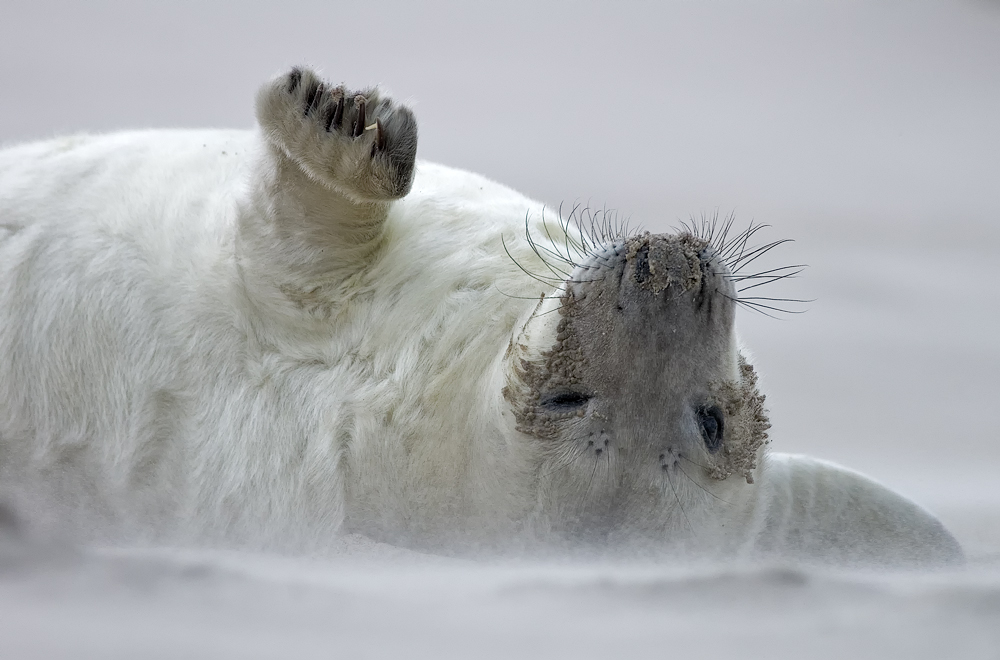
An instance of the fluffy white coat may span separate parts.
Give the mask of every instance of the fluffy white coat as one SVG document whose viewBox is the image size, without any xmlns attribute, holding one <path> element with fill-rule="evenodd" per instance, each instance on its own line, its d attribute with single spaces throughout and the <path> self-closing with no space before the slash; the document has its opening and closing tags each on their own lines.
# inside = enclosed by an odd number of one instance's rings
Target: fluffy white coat
<svg viewBox="0 0 1000 660">
<path fill-rule="evenodd" d="M 535 440 L 518 432 L 502 390 L 509 377 L 508 350 L 550 287 L 529 278 L 518 266 L 538 260 L 522 239 L 526 217 L 540 236 L 541 205 L 478 175 L 419 162 L 411 191 L 398 201 L 372 203 L 321 181 L 275 143 L 266 90 L 257 103 L 264 131 L 151 131 L 63 138 L 0 151 L 0 491 L 35 525 L 102 542 L 222 543 L 318 549 L 348 528 L 392 541 L 430 544 L 473 535 L 487 544 L 521 534 L 535 507 L 538 455 Z M 928 513 L 860 475 L 808 458 L 771 454 L 757 469 L 756 484 L 704 482 L 714 500 L 689 485 L 679 495 L 688 521 L 736 552 L 801 552 L 853 559 L 884 545 L 889 556 L 906 556 L 911 531 L 928 545 L 914 556 L 957 557 L 957 546 Z M 377 227 L 355 210 L 367 204 L 385 211 Z"/>
</svg>

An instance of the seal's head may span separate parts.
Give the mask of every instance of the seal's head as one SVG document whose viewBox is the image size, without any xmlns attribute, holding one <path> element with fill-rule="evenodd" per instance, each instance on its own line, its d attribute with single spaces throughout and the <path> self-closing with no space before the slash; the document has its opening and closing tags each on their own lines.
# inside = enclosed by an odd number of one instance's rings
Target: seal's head
<svg viewBox="0 0 1000 660">
<path fill-rule="evenodd" d="M 519 430 L 538 453 L 536 521 L 547 535 L 602 542 L 618 538 L 676 538 L 698 534 L 710 509 L 726 509 L 734 488 L 750 488 L 769 426 L 753 370 L 739 354 L 734 327 L 736 295 L 729 269 L 708 241 L 691 233 L 643 235 L 606 244 L 578 264 L 558 295 L 543 298 L 509 351 L 509 382 L 504 392 Z"/>
</svg>

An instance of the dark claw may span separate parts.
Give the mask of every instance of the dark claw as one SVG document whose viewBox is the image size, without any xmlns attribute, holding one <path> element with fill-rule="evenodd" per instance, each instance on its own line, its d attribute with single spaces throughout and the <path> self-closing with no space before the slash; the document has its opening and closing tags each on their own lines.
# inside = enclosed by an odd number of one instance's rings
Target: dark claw
<svg viewBox="0 0 1000 660">
<path fill-rule="evenodd" d="M 291 93 L 295 91 L 298 87 L 301 81 L 302 73 L 301 69 L 294 67 L 289 75 L 288 86 L 288 92 Z"/>
<path fill-rule="evenodd" d="M 331 125 L 334 129 L 338 129 L 342 126 L 344 113 L 345 101 L 344 97 L 342 94 L 337 101 L 337 103 L 331 118 L 331 122 L 327 125 L 327 129 L 329 132 Z"/>
<path fill-rule="evenodd" d="M 365 126 L 366 103 L 363 98 L 358 104 L 358 113 L 356 121 L 353 128 L 353 137 L 359 137 L 363 133 Z"/>
<path fill-rule="evenodd" d="M 321 83 L 317 85 L 317 86 L 307 98 L 306 114 L 309 114 L 318 108 L 322 102 L 325 89 L 325 85 Z"/>
<path fill-rule="evenodd" d="M 376 117 L 376 136 L 375 145 L 376 149 L 380 151 L 384 151 L 386 146 L 386 138 L 384 130 L 380 119 Z"/>
<path fill-rule="evenodd" d="M 323 104 L 323 123 L 325 131 L 329 132 L 334 121 L 337 108 L 337 103 L 331 98 L 329 102 Z"/>
<path fill-rule="evenodd" d="M 307 88 L 303 115 L 304 116 L 308 115 L 312 109 L 314 103 L 319 95 L 322 86 L 319 82 L 314 82 Z"/>
</svg>

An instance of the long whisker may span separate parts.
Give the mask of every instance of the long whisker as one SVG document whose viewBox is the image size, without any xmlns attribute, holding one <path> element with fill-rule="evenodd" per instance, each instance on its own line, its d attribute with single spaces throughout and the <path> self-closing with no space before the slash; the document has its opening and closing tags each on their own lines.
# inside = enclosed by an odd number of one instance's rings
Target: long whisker
<svg viewBox="0 0 1000 660">
<path fill-rule="evenodd" d="M 777 319 L 778 317 L 773 316 L 763 311 L 765 309 L 777 312 L 791 314 L 798 314 L 805 313 L 806 310 L 791 310 L 750 301 L 735 299 L 723 294 L 726 297 L 734 302 L 734 303 L 742 305 L 748 309 L 756 311 L 769 317 Z"/>
<path fill-rule="evenodd" d="M 560 269 L 556 269 L 541 253 L 539 247 L 531 235 L 528 222 L 530 218 L 526 214 L 525 221 L 525 237 L 527 242 L 535 254 L 550 271 L 556 276 L 560 278 L 564 278 L 570 275 Z M 561 256 L 549 251 L 550 254 L 561 260 Z"/>
<path fill-rule="evenodd" d="M 502 295 L 509 298 L 535 301 L 539 301 L 539 296 L 519 296 L 507 293 L 500 289 L 499 286 L 494 283 L 494 288 Z M 558 299 L 564 299 L 569 297 L 568 295 L 564 296 L 554 296 L 550 295 L 545 298 Z"/>
<path fill-rule="evenodd" d="M 578 216 L 576 222 L 576 224 L 580 239 L 580 243 L 584 252 L 577 256 L 584 257 L 594 251 L 593 248 L 587 239 L 583 229 L 583 224 L 582 217 Z M 590 212 L 585 207 L 584 212 Z"/>
<path fill-rule="evenodd" d="M 768 226 L 764 224 L 755 225 L 751 223 L 749 227 L 738 235 L 733 240 L 728 246 L 724 246 L 719 256 L 729 264 L 735 255 L 737 263 L 740 260 L 748 242 L 755 234 Z"/>
<path fill-rule="evenodd" d="M 533 232 L 529 213 L 525 217 L 525 240 L 548 274 L 534 272 L 515 259 L 505 237 L 501 237 L 504 250 L 521 271 L 536 281 L 556 289 L 555 297 L 569 304 L 586 304 L 570 294 L 566 286 L 597 281 L 605 276 L 603 269 L 610 268 L 605 261 L 613 250 L 616 259 L 621 257 L 620 249 L 633 233 L 627 218 L 623 219 L 606 207 L 597 211 L 577 201 L 567 212 L 565 203 L 558 206 L 555 228 L 543 208 L 540 224 L 544 242 L 539 242 Z M 746 229 L 734 234 L 735 212 L 722 217 L 718 210 L 680 222 L 680 231 L 699 238 L 714 246 L 720 262 L 726 264 L 728 272 L 715 273 L 735 283 L 745 282 L 735 297 L 721 292 L 724 297 L 745 308 L 772 318 L 779 318 L 768 312 L 783 314 L 799 314 L 806 310 L 791 309 L 776 303 L 805 304 L 814 301 L 802 299 L 744 295 L 760 286 L 800 276 L 806 265 L 798 264 L 766 269 L 747 273 L 750 265 L 790 239 L 782 239 L 751 248 L 750 240 L 769 225 L 752 221 Z M 582 269 L 593 272 L 595 276 L 574 276 L 568 269 Z M 500 292 L 513 299 L 520 297 Z M 522 299 L 536 299 L 530 295 Z"/>
<path fill-rule="evenodd" d="M 784 270 L 797 269 L 804 269 L 809 266 L 806 264 L 795 264 L 793 265 L 783 266 L 753 273 L 749 275 L 730 275 L 729 277 L 734 281 L 741 281 L 747 279 L 756 279 L 771 276 Z"/>
<path fill-rule="evenodd" d="M 521 265 L 512 255 L 506 245 L 503 237 L 501 234 L 501 242 L 504 249 L 509 258 L 528 276 L 550 287 L 562 282 L 562 280 L 558 280 L 546 281 L 547 278 L 543 278 L 530 272 Z"/>
<path fill-rule="evenodd" d="M 599 464 L 599 460 L 595 458 L 594 463 L 594 467 L 586 490 L 584 494 L 584 499 L 585 505 L 589 498 L 590 494 L 597 468 Z"/>
<path fill-rule="evenodd" d="M 723 230 L 720 239 L 720 245 L 725 245 L 727 240 L 728 235 L 735 221 L 735 211 L 728 216 L 728 217 L 723 226 Z"/>
<path fill-rule="evenodd" d="M 562 217 L 562 205 L 561 202 L 558 210 L 561 227 L 562 228 L 565 240 L 565 244 L 567 259 L 570 260 L 570 241 L 571 239 L 569 229 L 569 217 L 563 224 Z M 577 205 L 576 204 L 570 214 L 570 218 L 576 211 Z"/>
<path fill-rule="evenodd" d="M 671 490 L 675 497 L 678 507 L 691 531 L 697 536 L 697 533 L 686 513 L 684 510 L 678 494 L 670 478 L 669 470 L 664 472 Z"/>
<path fill-rule="evenodd" d="M 738 290 L 739 293 L 761 286 L 785 279 L 790 279 L 794 278 L 804 270 L 801 269 L 788 274 L 777 276 L 767 276 L 767 278 L 762 281 L 755 284 L 749 285 Z"/>
<path fill-rule="evenodd" d="M 683 470 L 678 463 L 677 468 L 686 478 L 707 494 L 714 498 L 731 506 L 736 505 L 713 493 L 695 480 Z M 686 460 L 695 465 L 699 465 L 681 455 L 677 456 L 683 460 Z"/>
<path fill-rule="evenodd" d="M 568 448 L 559 452 L 551 469 L 539 475 L 540 479 L 551 475 L 571 465 L 573 461 L 580 457 L 585 451 L 583 448 L 575 444 L 563 445 Z"/>
<path fill-rule="evenodd" d="M 785 279 L 793 279 L 805 271 L 804 267 L 781 274 L 758 275 L 734 277 L 726 277 L 731 281 L 738 284 L 753 280 L 760 280 L 764 283 L 768 283 Z"/>
<path fill-rule="evenodd" d="M 756 296 L 744 297 L 740 296 L 740 301 L 754 301 L 761 300 L 775 302 L 790 302 L 804 304 L 815 302 L 815 300 L 794 299 L 770 297 Z"/>
<path fill-rule="evenodd" d="M 548 223 L 545 217 L 544 209 L 543 207 L 542 216 L 542 227 L 551 245 L 558 245 L 557 241 L 553 238 L 549 229 Z M 574 267 L 578 266 L 575 262 L 567 256 L 561 254 L 554 250 L 549 252 L 564 262 Z"/>
<path fill-rule="evenodd" d="M 786 243 L 793 242 L 792 239 L 782 239 L 755 249 L 745 255 L 741 255 L 731 266 L 740 265 L 732 271 L 734 274 L 738 273 L 744 268 L 758 258 L 769 252 L 776 247 Z"/>
</svg>

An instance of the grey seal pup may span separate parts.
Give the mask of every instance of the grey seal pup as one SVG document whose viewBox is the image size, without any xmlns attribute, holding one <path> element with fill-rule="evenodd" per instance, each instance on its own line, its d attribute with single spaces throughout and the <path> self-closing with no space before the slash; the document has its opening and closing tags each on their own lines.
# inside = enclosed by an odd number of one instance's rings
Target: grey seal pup
<svg viewBox="0 0 1000 660">
<path fill-rule="evenodd" d="M 554 220 L 540 204 L 480 176 L 416 160 L 417 124 L 412 112 L 377 89 L 350 91 L 300 67 L 265 84 L 257 96 L 256 131 L 148 131 L 63 138 L 0 151 L 0 490 L 30 523 L 105 543 L 190 543 L 315 550 L 346 532 L 435 551 L 594 548 L 719 556 L 787 556 L 819 561 L 934 562 L 959 560 L 961 549 L 940 523 L 922 508 L 861 475 L 822 461 L 767 452 L 768 417 L 753 367 L 741 351 L 735 329 L 735 278 L 745 249 L 710 232 L 641 234 Z"/>
</svg>

